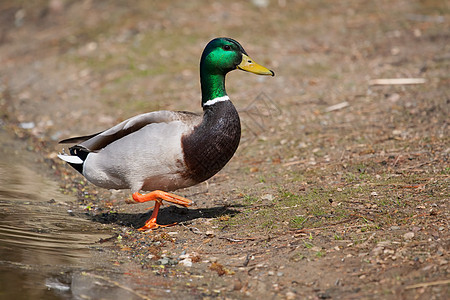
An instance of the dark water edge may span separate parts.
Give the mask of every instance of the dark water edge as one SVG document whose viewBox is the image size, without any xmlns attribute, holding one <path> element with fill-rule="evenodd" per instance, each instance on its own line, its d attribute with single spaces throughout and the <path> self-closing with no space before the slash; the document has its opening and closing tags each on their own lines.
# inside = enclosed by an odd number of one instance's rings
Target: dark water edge
<svg viewBox="0 0 450 300">
<path fill-rule="evenodd" d="M 60 192 L 58 183 L 47 178 L 39 172 L 39 159 L 34 152 L 27 151 L 25 143 L 16 139 L 0 128 L 0 286 L 0 299 L 78 299 L 82 294 L 77 293 L 82 287 L 79 282 L 84 282 L 84 286 L 87 287 L 83 273 L 86 270 L 90 270 L 107 263 L 98 244 L 99 240 L 110 235 L 98 224 L 70 214 L 70 208 L 75 199 Z"/>
</svg>

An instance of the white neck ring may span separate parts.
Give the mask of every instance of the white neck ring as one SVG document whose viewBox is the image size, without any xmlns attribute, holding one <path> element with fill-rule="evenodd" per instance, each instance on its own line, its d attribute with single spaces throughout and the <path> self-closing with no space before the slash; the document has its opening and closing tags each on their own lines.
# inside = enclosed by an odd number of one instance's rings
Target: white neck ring
<svg viewBox="0 0 450 300">
<path fill-rule="evenodd" d="M 228 96 L 226 95 L 224 96 L 215 98 L 211 100 L 206 101 L 203 105 L 204 106 L 209 106 L 214 104 L 218 102 L 227 101 L 229 101 L 230 100 Z"/>
</svg>

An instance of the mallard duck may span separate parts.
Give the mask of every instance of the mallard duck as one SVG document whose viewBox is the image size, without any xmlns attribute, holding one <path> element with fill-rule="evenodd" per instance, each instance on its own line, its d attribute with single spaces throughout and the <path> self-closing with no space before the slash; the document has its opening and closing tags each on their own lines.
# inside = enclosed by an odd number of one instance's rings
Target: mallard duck
<svg viewBox="0 0 450 300">
<path fill-rule="evenodd" d="M 69 148 L 70 154 L 58 154 L 59 158 L 65 161 L 84 176 L 90 182 L 100 187 L 110 189 L 131 189 L 133 199 L 137 202 L 155 201 L 155 205 L 151 216 L 139 230 L 143 231 L 169 225 L 160 225 L 156 222 L 159 209 L 163 200 L 185 207 L 189 206 L 194 202 L 183 197 L 167 192 L 195 185 L 208 179 L 224 167 L 234 154 L 240 141 L 241 131 L 239 115 L 227 94 L 225 88 L 225 77 L 228 72 L 238 69 L 261 75 L 269 75 L 274 76 L 274 72 L 254 62 L 238 42 L 230 38 L 215 38 L 208 43 L 201 56 L 200 69 L 203 115 L 181 111 L 157 111 L 141 114 L 126 120 L 107 130 L 92 135 L 66 139 L 59 142 L 77 144 Z M 141 195 L 140 191 L 151 191 Z"/>
</svg>

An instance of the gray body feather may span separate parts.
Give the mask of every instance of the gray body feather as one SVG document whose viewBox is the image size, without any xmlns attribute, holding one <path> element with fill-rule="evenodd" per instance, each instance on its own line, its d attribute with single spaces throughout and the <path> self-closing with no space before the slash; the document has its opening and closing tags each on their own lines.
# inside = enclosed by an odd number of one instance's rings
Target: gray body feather
<svg viewBox="0 0 450 300">
<path fill-rule="evenodd" d="M 82 174 L 91 182 L 100 187 L 111 189 L 131 189 L 133 193 L 142 190 L 148 191 L 159 189 L 170 191 L 190 186 L 198 183 L 183 175 L 186 171 L 181 142 L 183 136 L 191 133 L 202 121 L 202 117 L 193 113 L 166 111 L 157 111 L 139 115 L 124 121 L 117 125 L 105 131 L 93 136 L 87 136 L 85 141 L 75 146 L 89 152 L 83 163 Z M 73 138 L 61 142 L 70 142 L 81 138 Z M 69 161 L 60 155 L 62 159 Z"/>
</svg>

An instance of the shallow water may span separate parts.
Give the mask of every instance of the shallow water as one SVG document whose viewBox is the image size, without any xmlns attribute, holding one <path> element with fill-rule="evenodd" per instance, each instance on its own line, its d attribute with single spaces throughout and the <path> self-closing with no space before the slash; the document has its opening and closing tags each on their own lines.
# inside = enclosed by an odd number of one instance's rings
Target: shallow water
<svg viewBox="0 0 450 300">
<path fill-rule="evenodd" d="M 82 272 L 100 264 L 101 256 L 98 241 L 110 235 L 97 224 L 89 220 L 70 215 L 70 204 L 74 199 L 59 192 L 57 183 L 48 179 L 39 172 L 39 159 L 34 152 L 28 151 L 22 142 L 14 139 L 0 128 L 0 289 L 0 299 L 75 299 L 80 298 L 75 293 L 77 279 L 83 279 Z"/>
</svg>

